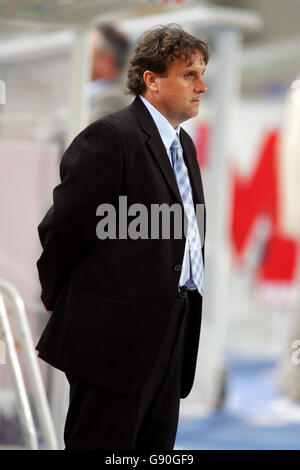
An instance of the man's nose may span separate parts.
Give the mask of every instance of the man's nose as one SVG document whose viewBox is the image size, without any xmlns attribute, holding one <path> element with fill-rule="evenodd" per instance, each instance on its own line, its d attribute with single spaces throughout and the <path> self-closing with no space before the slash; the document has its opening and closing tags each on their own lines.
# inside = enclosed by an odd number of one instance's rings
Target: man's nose
<svg viewBox="0 0 300 470">
<path fill-rule="evenodd" d="M 199 92 L 203 93 L 207 91 L 207 87 L 203 79 L 201 78 L 200 78 L 195 85 L 195 88 L 197 92 Z"/>
</svg>

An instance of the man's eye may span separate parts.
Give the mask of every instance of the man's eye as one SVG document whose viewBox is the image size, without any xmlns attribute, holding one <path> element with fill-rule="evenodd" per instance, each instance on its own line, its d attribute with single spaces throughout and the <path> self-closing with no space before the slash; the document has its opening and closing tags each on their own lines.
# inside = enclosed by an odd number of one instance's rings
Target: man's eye
<svg viewBox="0 0 300 470">
<path fill-rule="evenodd" d="M 187 78 L 191 77 L 191 73 L 187 73 L 186 75 L 185 73 L 185 78 Z"/>
</svg>

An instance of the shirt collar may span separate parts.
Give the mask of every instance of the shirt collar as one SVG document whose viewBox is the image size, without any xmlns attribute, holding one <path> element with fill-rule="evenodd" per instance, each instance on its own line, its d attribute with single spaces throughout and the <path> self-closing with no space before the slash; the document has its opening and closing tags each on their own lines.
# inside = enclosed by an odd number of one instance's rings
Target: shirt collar
<svg viewBox="0 0 300 470">
<path fill-rule="evenodd" d="M 139 97 L 145 105 L 149 111 L 157 127 L 164 144 L 167 151 L 169 150 L 172 143 L 177 136 L 180 143 L 179 135 L 180 131 L 180 124 L 175 130 L 169 122 L 146 98 L 139 94 Z"/>
</svg>

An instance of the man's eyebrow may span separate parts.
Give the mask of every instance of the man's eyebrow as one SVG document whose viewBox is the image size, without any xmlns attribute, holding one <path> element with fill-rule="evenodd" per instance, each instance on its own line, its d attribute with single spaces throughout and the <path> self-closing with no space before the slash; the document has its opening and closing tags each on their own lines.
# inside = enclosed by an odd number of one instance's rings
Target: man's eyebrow
<svg viewBox="0 0 300 470">
<path fill-rule="evenodd" d="M 187 68 L 193 67 L 197 67 L 198 64 L 196 64 L 193 62 L 189 63 L 186 63 L 185 66 Z M 205 68 L 203 69 L 206 69 L 206 65 L 204 62 L 199 65 Z"/>
<path fill-rule="evenodd" d="M 191 66 L 187 66 L 184 71 L 186 73 L 187 71 L 193 73 L 197 73 L 197 70 L 190 67 L 193 67 Z M 206 70 L 206 66 L 202 71 L 201 73 L 202 73 L 203 75 Z"/>
</svg>

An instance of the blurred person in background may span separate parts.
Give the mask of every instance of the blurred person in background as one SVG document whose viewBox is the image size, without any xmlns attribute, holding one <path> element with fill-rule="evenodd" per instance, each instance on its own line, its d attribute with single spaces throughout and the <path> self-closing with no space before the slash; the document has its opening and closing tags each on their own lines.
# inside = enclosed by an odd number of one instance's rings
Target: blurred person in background
<svg viewBox="0 0 300 470">
<path fill-rule="evenodd" d="M 105 115 L 119 110 L 130 103 L 131 100 L 126 92 L 125 82 L 126 78 L 125 70 L 128 58 L 130 44 L 126 36 L 117 29 L 113 24 L 103 23 L 93 27 L 89 35 L 89 43 L 91 50 L 91 69 L 90 80 L 86 87 L 87 123 L 88 124 Z M 66 139 L 68 108 L 65 106 L 58 110 L 53 119 L 45 124 L 44 123 L 36 125 L 32 130 L 32 135 L 39 140 L 53 141 L 57 143 L 62 152 L 65 148 L 65 141 Z"/>
<path fill-rule="evenodd" d="M 176 24 L 155 28 L 145 33 L 139 40 L 129 65 L 127 87 L 135 97 L 132 104 L 91 124 L 75 138 L 63 156 L 60 168 L 62 181 L 53 191 L 54 202 L 38 228 L 43 251 L 38 263 L 44 306 L 52 314 L 37 346 L 39 357 L 65 373 L 70 384 L 70 400 L 64 435 L 66 449 L 173 449 L 177 432 L 180 398 L 188 397 L 194 380 L 201 324 L 204 271 L 204 247 L 205 213 L 196 219 L 195 206 L 204 206 L 202 182 L 194 145 L 189 135 L 180 127 L 181 123 L 197 115 L 201 96 L 207 90 L 203 76 L 209 56 L 206 42 L 189 34 Z M 147 225 L 151 222 L 151 235 L 132 237 L 128 232 L 127 201 L 129 210 L 139 204 L 152 212 L 153 204 L 172 208 L 175 204 L 180 210 L 181 233 L 169 223 L 170 236 L 166 238 L 162 226 L 152 239 L 153 220 L 147 212 Z M 99 237 L 98 208 L 112 206 L 125 236 L 111 232 Z M 126 207 L 120 205 L 120 195 L 126 196 Z M 189 231 L 182 230 L 187 218 Z"/>
<path fill-rule="evenodd" d="M 120 32 L 116 27 L 110 24 L 99 24 L 94 27 L 90 35 L 92 55 L 92 61 L 91 80 L 87 88 L 89 110 L 88 117 L 88 122 L 90 123 L 107 114 L 117 111 L 125 106 L 129 104 L 129 99 L 125 92 L 125 80 L 124 69 L 127 63 L 127 59 L 129 50 L 129 42 L 125 35 Z"/>
</svg>

